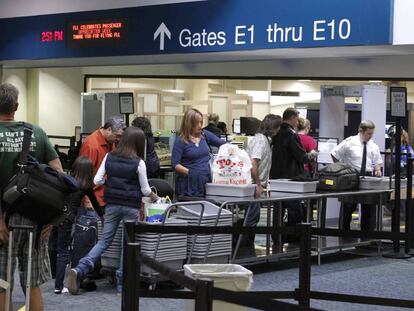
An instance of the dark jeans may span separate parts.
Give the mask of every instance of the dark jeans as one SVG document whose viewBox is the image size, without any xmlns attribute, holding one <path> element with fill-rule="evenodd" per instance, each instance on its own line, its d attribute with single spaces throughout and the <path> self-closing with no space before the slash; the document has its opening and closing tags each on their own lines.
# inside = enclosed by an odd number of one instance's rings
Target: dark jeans
<svg viewBox="0 0 414 311">
<path fill-rule="evenodd" d="M 248 227 L 255 227 L 260 220 L 260 214 L 261 204 L 259 203 L 253 203 L 250 205 L 250 209 L 247 205 L 246 207 L 246 216 L 245 214 L 246 219 L 245 226 Z M 249 233 L 251 234 L 243 235 L 242 242 L 241 244 L 244 245 L 250 246 L 254 245 L 255 235 L 254 233 Z"/>
<path fill-rule="evenodd" d="M 48 245 L 48 250 L 51 268 L 52 279 L 56 277 L 56 264 L 57 258 L 58 240 L 57 242 L 58 236 L 58 227 L 54 226 L 49 236 Z"/>
<path fill-rule="evenodd" d="M 362 231 L 371 231 L 375 229 L 376 220 L 375 217 L 375 205 L 365 204 L 361 204 L 361 220 L 360 227 Z M 357 204 L 351 203 L 343 203 L 343 230 L 350 230 L 350 224 L 352 220 L 352 213 L 356 210 Z"/>
<path fill-rule="evenodd" d="M 91 210 L 87 210 L 83 208 L 79 210 L 76 220 L 75 228 L 73 238 L 73 251 L 71 261 L 71 266 L 76 267 L 80 259 L 87 255 L 90 250 L 95 246 L 97 238 L 97 216 L 95 212 Z"/>
<path fill-rule="evenodd" d="M 73 223 L 69 221 L 66 221 L 57 227 L 57 251 L 56 272 L 55 285 L 55 289 L 62 290 L 63 288 L 63 283 L 65 276 L 66 268 L 70 261 L 71 243 L 71 236 Z"/>
</svg>

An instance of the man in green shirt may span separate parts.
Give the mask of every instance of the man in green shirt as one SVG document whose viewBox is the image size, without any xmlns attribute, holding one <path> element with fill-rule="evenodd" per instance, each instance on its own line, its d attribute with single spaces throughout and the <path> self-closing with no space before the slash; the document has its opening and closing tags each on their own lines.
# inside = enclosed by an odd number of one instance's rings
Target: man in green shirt
<svg viewBox="0 0 414 311">
<path fill-rule="evenodd" d="M 15 121 L 14 116 L 18 108 L 18 91 L 16 87 L 8 83 L 2 83 L 0 88 L 0 194 L 16 170 L 19 155 L 21 151 L 24 132 L 24 123 Z M 40 239 L 37 247 L 32 250 L 32 258 L 30 310 L 43 310 L 43 302 L 41 292 L 39 286 L 50 279 L 50 266 L 47 248 L 47 239 L 52 226 L 48 225 L 38 230 L 34 230 L 34 238 L 40 234 Z M 36 158 L 40 163 L 46 163 L 57 170 L 63 171 L 60 161 L 46 134 L 40 127 L 33 125 L 33 132 L 30 150 L 30 154 Z M 37 228 L 36 224 L 33 221 L 18 214 L 14 214 L 10 216 L 8 224 L 5 223 L 4 215 L 0 204 L 0 279 L 6 280 L 9 233 L 7 227 L 9 225 L 32 225 Z M 19 261 L 19 269 L 23 276 L 21 279 L 22 287 L 25 287 L 27 268 L 27 251 L 18 252 L 19 249 L 28 250 L 28 238 L 29 234 L 28 230 L 17 229 L 13 236 L 12 263 L 12 271 L 14 272 L 16 265 L 16 257 Z M 4 289 L 0 288 L 0 310 L 5 304 L 5 293 Z M 11 286 L 13 286 L 13 280 L 10 280 Z"/>
</svg>

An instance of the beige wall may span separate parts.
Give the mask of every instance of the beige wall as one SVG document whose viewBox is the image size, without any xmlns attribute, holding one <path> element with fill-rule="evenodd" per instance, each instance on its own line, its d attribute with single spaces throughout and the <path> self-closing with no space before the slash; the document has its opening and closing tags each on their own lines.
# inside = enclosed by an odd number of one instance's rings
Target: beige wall
<svg viewBox="0 0 414 311">
<path fill-rule="evenodd" d="M 15 69 L 11 70 L 3 70 L 3 81 L 1 82 L 6 82 L 10 83 L 14 85 L 18 88 L 19 92 L 19 107 L 15 115 L 15 119 L 23 121 L 29 121 L 27 115 L 28 106 L 27 95 L 27 75 L 25 69 Z"/>
<path fill-rule="evenodd" d="M 100 73 L 107 70 L 115 74 L 125 74 L 120 67 L 115 67 L 85 68 L 77 68 L 23 69 L 3 69 L 3 80 L 14 84 L 20 89 L 20 106 L 16 117 L 21 120 L 25 120 L 42 126 L 49 134 L 70 136 L 74 134 L 74 127 L 80 124 L 80 94 L 83 90 L 84 73 Z M 361 81 L 317 81 L 305 82 L 282 80 L 272 80 L 269 85 L 268 80 L 217 80 L 197 79 L 193 80 L 185 79 L 141 79 L 137 85 L 136 79 L 121 79 L 112 78 L 101 81 L 99 86 L 103 88 L 114 88 L 119 87 L 162 89 L 176 89 L 183 90 L 188 94 L 187 98 L 191 100 L 208 98 L 208 92 L 213 90 L 224 92 L 231 90 L 241 89 L 253 91 L 300 91 L 302 96 L 291 98 L 281 97 L 276 99 L 272 98 L 271 104 L 253 103 L 253 115 L 261 119 L 267 112 L 281 114 L 286 107 L 293 106 L 295 102 L 302 102 L 319 99 L 319 89 L 321 84 L 340 85 L 365 84 Z M 413 101 L 414 82 L 407 82 L 409 101 Z"/>
<path fill-rule="evenodd" d="M 74 127 L 80 125 L 80 95 L 83 90 L 83 78 L 81 74 L 80 68 L 61 68 L 57 69 L 42 69 L 38 71 L 39 87 L 39 125 L 50 135 L 62 135 L 69 136 L 74 135 Z"/>
<path fill-rule="evenodd" d="M 39 70 L 37 69 L 29 69 L 27 73 L 28 81 L 27 79 L 28 101 L 28 121 L 32 123 L 37 124 L 39 123 Z"/>
</svg>

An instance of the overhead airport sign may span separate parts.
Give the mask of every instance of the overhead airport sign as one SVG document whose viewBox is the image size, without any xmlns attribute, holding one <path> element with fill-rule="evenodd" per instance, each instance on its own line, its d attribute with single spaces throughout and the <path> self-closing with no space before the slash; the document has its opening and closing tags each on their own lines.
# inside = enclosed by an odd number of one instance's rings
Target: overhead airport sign
<svg viewBox="0 0 414 311">
<path fill-rule="evenodd" d="M 0 41 L 0 60 L 111 56 L 236 51 L 262 49 L 298 48 L 390 44 L 392 40 L 393 0 L 294 0 L 286 1 L 264 0 L 257 1 L 245 0 L 209 0 L 204 1 L 97 11 L 14 18 L 0 19 L 1 34 Z"/>
</svg>

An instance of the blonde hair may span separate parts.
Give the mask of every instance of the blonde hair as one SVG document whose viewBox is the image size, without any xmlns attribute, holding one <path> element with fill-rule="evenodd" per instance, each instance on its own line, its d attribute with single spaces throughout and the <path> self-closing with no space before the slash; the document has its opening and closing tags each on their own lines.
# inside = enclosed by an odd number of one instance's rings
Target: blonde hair
<svg viewBox="0 0 414 311">
<path fill-rule="evenodd" d="M 200 116 L 202 120 L 204 118 L 203 117 L 202 113 L 198 110 L 194 108 L 190 108 L 185 112 L 181 123 L 180 132 L 180 136 L 186 144 L 190 139 L 190 137 L 193 129 L 196 125 L 197 121 L 197 116 Z"/>
<path fill-rule="evenodd" d="M 308 128 L 310 129 L 311 125 L 310 121 L 307 119 L 303 118 L 299 117 L 301 118 L 298 118 L 298 131 L 302 131 Z"/>
<path fill-rule="evenodd" d="M 408 145 L 409 143 L 409 137 L 407 131 L 403 130 L 402 129 L 401 138 L 401 142 L 404 144 Z"/>
</svg>

